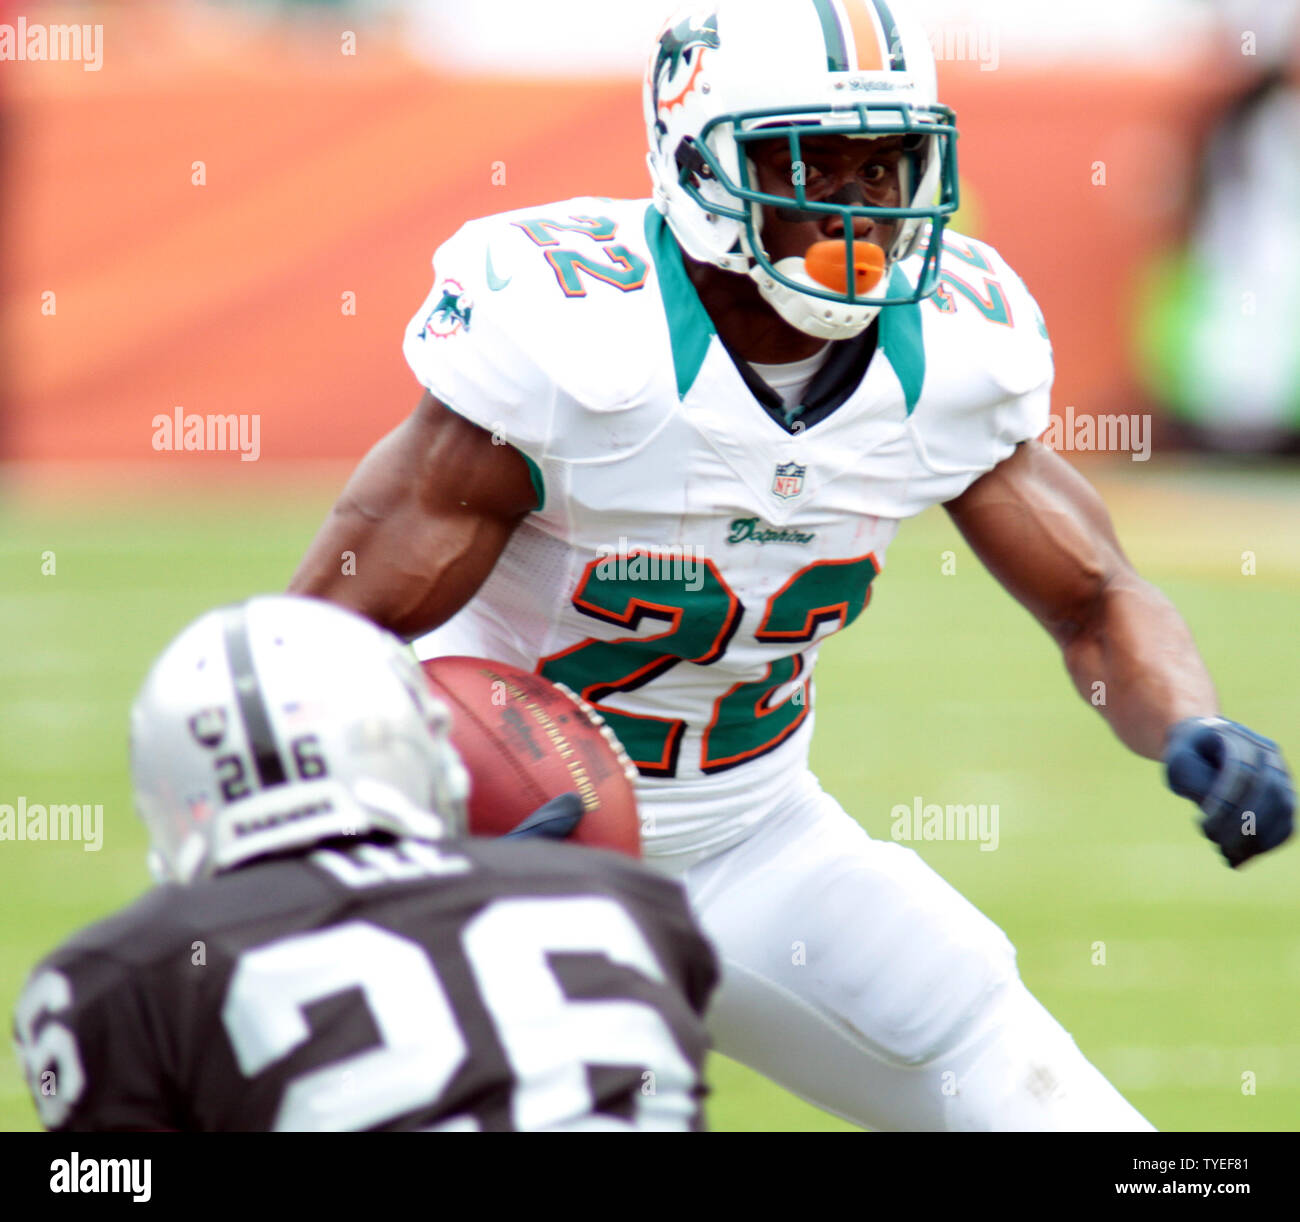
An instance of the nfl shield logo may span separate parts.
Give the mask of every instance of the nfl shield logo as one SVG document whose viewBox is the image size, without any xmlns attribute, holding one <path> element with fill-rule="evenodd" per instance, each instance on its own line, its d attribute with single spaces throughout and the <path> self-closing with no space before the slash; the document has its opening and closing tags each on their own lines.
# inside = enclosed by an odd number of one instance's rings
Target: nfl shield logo
<svg viewBox="0 0 1300 1222">
<path fill-rule="evenodd" d="M 793 462 L 776 465 L 772 491 L 775 495 L 783 499 L 789 499 L 799 496 L 803 489 L 803 480 L 806 473 L 806 468 Z"/>
</svg>

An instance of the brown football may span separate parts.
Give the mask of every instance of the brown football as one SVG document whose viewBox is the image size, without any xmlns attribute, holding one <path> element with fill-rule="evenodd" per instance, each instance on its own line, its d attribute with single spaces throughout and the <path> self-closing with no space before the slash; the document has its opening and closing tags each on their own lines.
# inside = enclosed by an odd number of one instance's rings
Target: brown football
<svg viewBox="0 0 1300 1222">
<path fill-rule="evenodd" d="M 507 664 L 471 657 L 440 657 L 421 664 L 436 694 L 448 705 L 452 715 L 451 737 L 470 775 L 469 828 L 472 835 L 495 837 L 510 831 L 546 802 L 566 792 L 578 792 L 585 813 L 568 842 L 641 856 L 640 830 L 633 784 L 636 769 L 599 715 L 572 693 L 542 677 Z"/>
</svg>

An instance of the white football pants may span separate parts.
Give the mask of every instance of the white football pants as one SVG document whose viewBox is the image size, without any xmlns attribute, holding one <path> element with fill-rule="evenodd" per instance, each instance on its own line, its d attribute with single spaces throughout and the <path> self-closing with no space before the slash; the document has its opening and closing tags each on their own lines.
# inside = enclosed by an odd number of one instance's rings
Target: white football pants
<svg viewBox="0 0 1300 1222">
<path fill-rule="evenodd" d="M 715 1047 L 827 1111 L 867 1128 L 883 1130 L 964 1131 L 990 1130 L 1149 1131 L 1152 1127 L 1082 1055 L 1070 1037 L 1028 991 L 1018 976 L 1014 949 L 1002 931 L 906 847 L 873 839 L 808 775 L 784 810 L 759 824 L 748 840 L 683 870 L 653 856 L 649 863 L 679 879 L 719 955 L 723 975 L 708 1018 Z"/>
</svg>

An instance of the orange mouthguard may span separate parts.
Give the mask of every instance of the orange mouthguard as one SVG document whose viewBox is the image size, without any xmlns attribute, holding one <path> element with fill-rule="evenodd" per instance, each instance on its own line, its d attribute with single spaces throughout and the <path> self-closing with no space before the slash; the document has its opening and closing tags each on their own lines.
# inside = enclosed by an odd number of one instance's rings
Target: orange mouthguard
<svg viewBox="0 0 1300 1222">
<path fill-rule="evenodd" d="M 848 243 L 840 240 L 825 240 L 813 244 L 805 254 L 805 264 L 808 275 L 819 283 L 834 291 L 847 294 Z M 885 253 L 881 247 L 865 241 L 856 241 L 854 247 L 855 294 L 868 294 L 882 280 L 885 264 Z"/>
</svg>

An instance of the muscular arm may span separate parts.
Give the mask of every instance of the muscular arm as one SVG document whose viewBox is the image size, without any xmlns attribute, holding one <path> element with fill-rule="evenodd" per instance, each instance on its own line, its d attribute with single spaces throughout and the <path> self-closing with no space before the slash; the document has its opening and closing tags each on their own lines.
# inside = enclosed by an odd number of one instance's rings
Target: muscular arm
<svg viewBox="0 0 1300 1222">
<path fill-rule="evenodd" d="M 1063 460 L 1037 442 L 1028 442 L 947 506 L 954 523 L 991 573 L 1050 633 L 1062 649 L 1066 665 L 1080 693 L 1091 701 L 1096 683 L 1104 683 L 1105 698 L 1099 708 L 1121 740 L 1136 753 L 1159 760 L 1168 728 L 1183 718 L 1214 715 L 1218 707 L 1213 684 L 1183 619 L 1160 592 L 1138 576 L 1120 547 L 1106 509 L 1091 485 Z"/>
<path fill-rule="evenodd" d="M 524 457 L 510 446 L 494 444 L 491 435 L 449 410 L 427 393 L 410 418 L 377 444 L 358 466 L 292 579 L 289 592 L 319 597 L 359 612 L 409 640 L 434 628 L 453 616 L 474 594 L 490 572 L 519 522 L 536 506 L 536 496 Z M 348 576 L 344 553 L 353 554 L 355 573 Z"/>
</svg>

